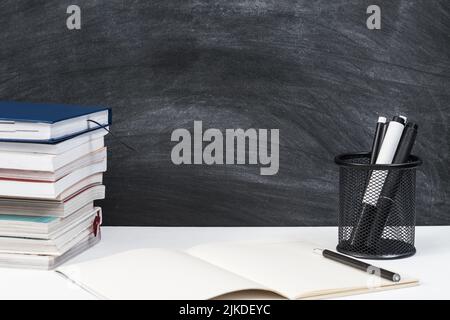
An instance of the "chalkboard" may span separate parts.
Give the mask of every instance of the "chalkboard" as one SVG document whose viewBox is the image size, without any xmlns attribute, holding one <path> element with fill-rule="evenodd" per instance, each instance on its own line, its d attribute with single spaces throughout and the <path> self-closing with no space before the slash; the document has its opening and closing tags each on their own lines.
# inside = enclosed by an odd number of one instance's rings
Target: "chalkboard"
<svg viewBox="0 0 450 320">
<path fill-rule="evenodd" d="M 0 4 L 0 99 L 37 102 L 51 102 L 111 106 L 114 113 L 113 133 L 138 150 L 134 153 L 109 136 L 109 170 L 106 175 L 107 199 L 103 202 L 105 225 L 192 226 L 259 226 L 336 225 L 338 206 L 338 170 L 332 159 L 339 153 L 369 150 L 377 115 L 404 114 L 420 124 L 420 132 L 414 153 L 422 157 L 425 163 L 418 173 L 417 196 L 417 224 L 449 224 L 450 190 L 449 154 L 450 142 L 450 2 L 446 0 L 379 0 L 375 2 L 381 9 L 381 30 L 368 30 L 366 9 L 374 1 L 276 0 L 203 0 L 187 1 L 165 0 L 94 0 L 3 0 Z M 205 128 L 280 129 L 279 173 L 271 176 L 260 175 L 259 167 L 252 165 L 174 165 L 171 160 L 171 133 L 178 128 L 193 130 L 195 120 L 202 121 Z M 67 6 L 75 3 L 81 8 L 81 30 L 67 30 Z"/>
</svg>

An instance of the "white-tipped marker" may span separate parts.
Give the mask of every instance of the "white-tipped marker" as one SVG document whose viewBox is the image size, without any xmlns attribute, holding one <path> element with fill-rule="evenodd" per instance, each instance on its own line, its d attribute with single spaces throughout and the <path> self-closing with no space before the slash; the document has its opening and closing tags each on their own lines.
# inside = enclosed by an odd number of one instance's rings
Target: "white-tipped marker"
<svg viewBox="0 0 450 320">
<path fill-rule="evenodd" d="M 378 123 L 386 123 L 387 122 L 387 118 L 382 116 L 381 115 L 378 119 Z"/>
</svg>

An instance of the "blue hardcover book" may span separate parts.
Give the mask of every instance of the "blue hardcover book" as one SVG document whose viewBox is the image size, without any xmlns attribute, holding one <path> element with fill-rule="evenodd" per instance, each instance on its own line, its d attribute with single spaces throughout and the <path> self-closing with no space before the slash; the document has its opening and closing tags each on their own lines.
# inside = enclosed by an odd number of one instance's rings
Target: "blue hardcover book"
<svg viewBox="0 0 450 320">
<path fill-rule="evenodd" d="M 102 107 L 88 107 L 71 105 L 55 104 L 44 104 L 11 102 L 0 102 L 0 141 L 54 144 L 64 141 L 85 133 L 109 126 L 112 120 L 112 113 L 110 108 Z"/>
</svg>

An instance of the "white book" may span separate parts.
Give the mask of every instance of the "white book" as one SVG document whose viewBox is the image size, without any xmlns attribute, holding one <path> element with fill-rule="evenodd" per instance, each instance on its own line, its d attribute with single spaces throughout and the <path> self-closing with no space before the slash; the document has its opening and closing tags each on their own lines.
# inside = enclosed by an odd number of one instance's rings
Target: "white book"
<svg viewBox="0 0 450 320">
<path fill-rule="evenodd" d="M 71 139 L 67 140 L 54 144 L 34 143 L 12 142 L 0 142 L 0 151 L 19 153 L 34 153 L 50 155 L 59 155 L 65 153 L 82 145 L 92 143 L 96 140 L 104 138 L 108 133 L 104 128 L 82 134 Z M 109 130 L 109 127 L 105 128 Z"/>
<path fill-rule="evenodd" d="M 413 286 L 418 284 L 417 280 L 406 277 L 398 283 L 391 282 L 328 259 L 313 252 L 317 246 L 307 243 L 294 242 L 290 243 L 231 243 L 204 245 L 192 248 L 184 252 L 162 249 L 139 249 L 93 260 L 60 267 L 56 271 L 101 299 L 124 300 L 197 300 L 226 298 L 231 299 L 236 296 L 243 298 L 245 292 L 250 294 L 249 299 L 256 292 L 268 293 L 273 297 L 289 299 L 315 299 L 355 294 Z"/>
<path fill-rule="evenodd" d="M 82 154 L 72 162 L 65 164 L 65 166 L 60 167 L 54 171 L 38 171 L 22 170 L 0 169 L 0 179 L 26 180 L 39 181 L 53 182 L 58 180 L 64 177 L 72 172 L 84 167 L 89 166 L 102 161 L 106 160 L 107 156 L 107 147 L 102 147 L 87 154 Z"/>
<path fill-rule="evenodd" d="M 94 186 L 101 185 L 103 182 L 103 173 L 98 173 L 84 179 L 65 190 L 57 197 L 55 199 L 23 199 L 25 200 L 31 200 L 46 201 L 46 200 L 63 202 L 68 199 L 82 191 Z M 12 197 L 8 199 L 22 199 L 24 198 L 18 197 L 12 198 Z"/>
<path fill-rule="evenodd" d="M 0 237 L 0 253 L 25 254 L 60 256 L 76 245 L 90 234 L 94 228 L 94 221 L 97 214 L 101 214 L 100 208 L 95 208 L 92 215 L 88 218 L 81 221 L 77 225 L 68 226 L 70 227 L 56 237 L 51 239 L 39 239 L 16 237 Z"/>
<path fill-rule="evenodd" d="M 17 268 L 22 268 L 42 270 L 51 270 L 64 263 L 87 250 L 98 243 L 101 239 L 101 234 L 94 235 L 92 231 L 72 248 L 60 256 L 42 255 L 17 254 L 5 253 L 0 253 L 0 267 Z"/>
<path fill-rule="evenodd" d="M 106 171 L 107 167 L 106 159 L 101 162 L 81 168 L 54 182 L 31 181 L 6 179 L 0 179 L 0 197 L 36 198 L 41 199 L 56 199 L 66 190 L 87 178 L 98 173 L 102 173 Z"/>
<path fill-rule="evenodd" d="M 93 220 L 98 213 L 98 210 L 94 209 L 94 205 L 92 201 L 68 217 L 64 218 L 60 218 L 48 216 L 46 217 L 9 215 L 0 215 L 0 237 L 8 237 L 25 238 L 49 240 L 58 238 L 75 226 L 80 224 L 88 220 Z"/>
<path fill-rule="evenodd" d="M 6 172 L 10 171 L 10 174 L 14 174 L 15 171 L 20 171 L 24 170 L 28 171 L 49 172 L 54 172 L 85 156 L 86 156 L 104 147 L 104 138 L 102 137 L 75 147 L 63 153 L 56 155 L 39 153 L 25 152 L 0 151 L 0 164 L 1 172 Z"/>
<path fill-rule="evenodd" d="M 51 217 L 64 218 L 71 215 L 85 206 L 97 200 L 105 199 L 105 186 L 94 182 L 94 184 L 89 184 L 85 187 L 81 187 L 78 191 L 61 200 L 22 199 L 16 198 L 0 198 L 0 215 L 15 215 L 24 216 Z"/>
</svg>

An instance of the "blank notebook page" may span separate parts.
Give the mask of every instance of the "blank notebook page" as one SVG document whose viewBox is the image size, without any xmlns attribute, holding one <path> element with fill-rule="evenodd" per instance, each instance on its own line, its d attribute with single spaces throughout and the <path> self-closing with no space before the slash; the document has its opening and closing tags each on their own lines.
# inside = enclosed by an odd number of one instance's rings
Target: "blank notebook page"
<svg viewBox="0 0 450 320">
<path fill-rule="evenodd" d="M 221 269 L 182 252 L 158 249 L 142 249 L 122 253 L 115 255 L 78 264 L 61 267 L 57 270 L 88 291 L 100 298 L 116 300 L 140 300 L 144 299 L 153 300 L 171 300 L 186 299 L 201 300 L 210 299 L 231 292 L 249 289 L 261 289 L 262 286 Z"/>
</svg>

